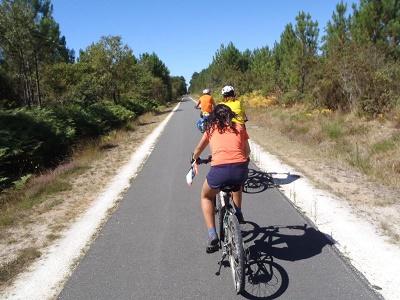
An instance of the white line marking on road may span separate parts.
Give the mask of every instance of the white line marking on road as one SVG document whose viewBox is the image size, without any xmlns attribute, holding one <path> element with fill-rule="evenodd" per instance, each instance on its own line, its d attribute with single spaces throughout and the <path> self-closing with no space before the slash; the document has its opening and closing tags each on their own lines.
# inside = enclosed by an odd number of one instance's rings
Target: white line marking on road
<svg viewBox="0 0 400 300">
<path fill-rule="evenodd" d="M 21 274 L 14 283 L 5 293 L 1 298 L 4 299 L 25 299 L 36 300 L 50 299 L 56 297 L 62 289 L 65 282 L 73 271 L 72 268 L 80 257 L 84 249 L 89 246 L 91 240 L 107 217 L 107 212 L 123 197 L 123 193 L 130 185 L 130 180 L 136 176 L 154 148 L 159 137 L 165 128 L 168 122 L 179 107 L 180 103 L 178 103 L 173 110 L 144 141 L 132 155 L 128 163 L 124 165 L 99 197 L 93 203 L 89 209 L 65 232 L 64 237 L 55 244 L 49 247 L 44 255 L 30 267 L 28 272 Z"/>
</svg>

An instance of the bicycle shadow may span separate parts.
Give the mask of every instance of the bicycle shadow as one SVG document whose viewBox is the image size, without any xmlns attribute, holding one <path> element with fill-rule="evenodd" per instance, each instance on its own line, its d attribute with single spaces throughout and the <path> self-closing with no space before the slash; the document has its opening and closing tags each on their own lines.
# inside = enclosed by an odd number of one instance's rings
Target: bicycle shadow
<svg viewBox="0 0 400 300">
<path fill-rule="evenodd" d="M 275 187 L 279 187 L 281 185 L 289 184 L 300 178 L 301 176 L 288 173 L 266 172 L 261 171 L 253 169 L 249 169 L 248 176 L 244 184 L 243 189 L 244 193 L 252 194 L 259 193 L 263 192 L 269 188 Z"/>
<path fill-rule="evenodd" d="M 245 246 L 247 255 L 246 278 L 246 287 L 242 297 L 249 299 L 275 299 L 283 295 L 289 285 L 289 276 L 285 269 L 273 259 L 289 261 L 295 261 L 309 258 L 321 253 L 323 248 L 327 245 L 333 245 L 334 241 L 325 234 L 312 227 L 308 227 L 307 224 L 290 226 L 277 226 L 261 227 L 257 224 L 253 222 L 246 222 L 242 229 L 243 239 Z"/>
</svg>

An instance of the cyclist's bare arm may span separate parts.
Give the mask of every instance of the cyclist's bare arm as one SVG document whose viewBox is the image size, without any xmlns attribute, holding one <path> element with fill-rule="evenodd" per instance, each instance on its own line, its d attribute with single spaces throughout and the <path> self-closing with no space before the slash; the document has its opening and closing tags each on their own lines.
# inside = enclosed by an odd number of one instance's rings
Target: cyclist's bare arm
<svg viewBox="0 0 400 300">
<path fill-rule="evenodd" d="M 198 109 L 201 103 L 201 102 L 199 99 L 197 103 L 195 106 L 196 109 Z"/>
<path fill-rule="evenodd" d="M 196 147 L 193 154 L 193 159 L 196 160 L 199 158 L 202 152 L 207 146 L 209 143 L 209 142 L 207 138 L 204 134 L 202 138 Z"/>
</svg>

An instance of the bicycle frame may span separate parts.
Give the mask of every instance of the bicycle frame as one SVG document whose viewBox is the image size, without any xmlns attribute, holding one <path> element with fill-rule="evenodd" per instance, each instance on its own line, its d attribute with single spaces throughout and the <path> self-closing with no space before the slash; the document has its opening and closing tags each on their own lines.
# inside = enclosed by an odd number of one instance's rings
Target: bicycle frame
<svg viewBox="0 0 400 300">
<path fill-rule="evenodd" d="M 220 274 L 221 267 L 223 262 L 227 256 L 231 267 L 232 275 L 234 280 L 236 293 L 239 293 L 243 291 L 244 287 L 244 268 L 245 262 L 244 251 L 244 247 L 241 235 L 241 233 L 237 233 L 233 236 L 232 227 L 232 219 L 234 218 L 236 224 L 238 224 L 233 226 L 239 226 L 235 213 L 233 202 L 232 192 L 219 191 L 219 199 L 220 203 L 219 208 L 219 215 L 223 214 L 219 219 L 220 248 L 222 249 L 222 255 L 221 259 L 219 263 L 219 269 L 216 274 Z M 235 263 L 234 254 L 236 258 L 241 257 L 242 262 L 236 261 Z M 240 279 L 237 280 L 237 274 L 238 270 L 237 268 L 241 269 L 238 274 L 241 274 Z M 233 243 L 237 245 L 236 247 L 232 248 Z M 241 255 L 236 251 L 241 251 Z M 236 236 L 240 234 L 240 237 Z M 241 250 L 237 248 L 238 246 Z"/>
</svg>

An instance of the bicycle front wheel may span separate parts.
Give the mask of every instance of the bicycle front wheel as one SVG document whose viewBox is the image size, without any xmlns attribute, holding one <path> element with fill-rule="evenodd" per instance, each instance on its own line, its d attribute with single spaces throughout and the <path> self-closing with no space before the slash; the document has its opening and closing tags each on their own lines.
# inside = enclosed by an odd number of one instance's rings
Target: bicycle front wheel
<svg viewBox="0 0 400 300">
<path fill-rule="evenodd" d="M 227 237 L 228 245 L 228 256 L 235 288 L 236 292 L 239 294 L 244 290 L 245 282 L 245 258 L 242 237 L 240 226 L 238 221 L 235 215 L 230 214 L 227 219 L 226 233 Z"/>
</svg>

